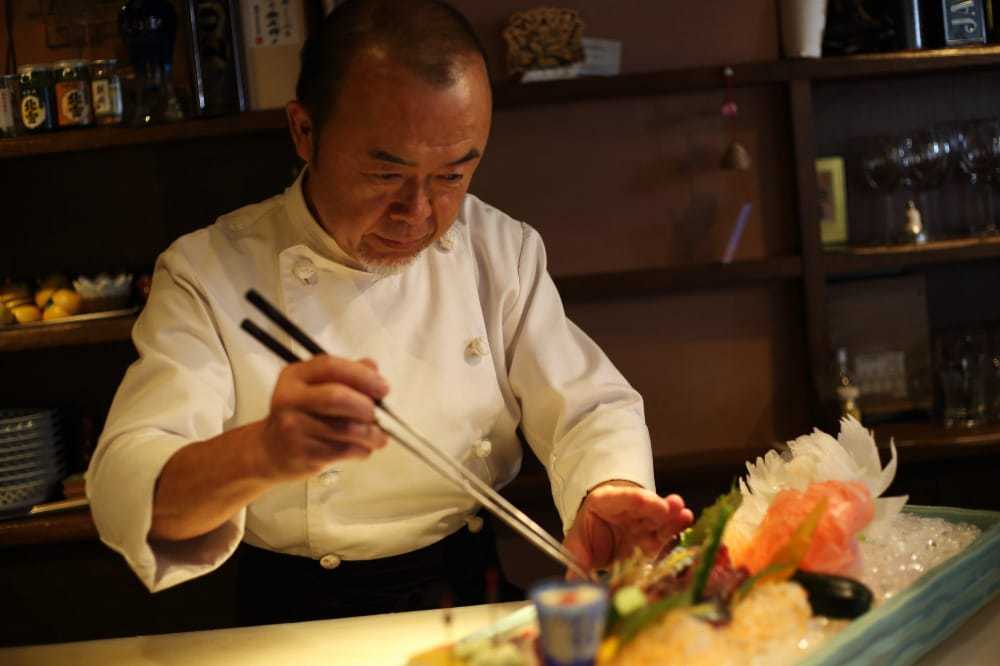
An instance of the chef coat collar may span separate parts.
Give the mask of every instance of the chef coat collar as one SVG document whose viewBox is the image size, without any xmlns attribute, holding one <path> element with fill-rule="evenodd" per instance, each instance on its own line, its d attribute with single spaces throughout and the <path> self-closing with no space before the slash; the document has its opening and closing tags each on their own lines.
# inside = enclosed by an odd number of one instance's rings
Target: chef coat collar
<svg viewBox="0 0 1000 666">
<path fill-rule="evenodd" d="M 307 164 L 301 170 L 294 183 L 286 189 L 284 198 L 287 215 L 295 227 L 306 239 L 308 247 L 323 258 L 335 265 L 360 276 L 378 279 L 385 277 L 366 270 L 358 262 L 342 249 L 332 236 L 328 233 L 310 211 L 306 202 L 303 188 L 308 166 Z M 466 224 L 460 212 L 453 225 L 438 242 L 447 244 L 449 248 L 453 245 L 458 232 L 456 226 Z"/>
<path fill-rule="evenodd" d="M 306 165 L 300 172 L 294 183 L 285 192 L 285 205 L 288 216 L 292 223 L 305 237 L 309 247 L 321 256 L 341 266 L 363 274 L 370 275 L 368 271 L 364 270 L 359 263 L 343 250 L 335 240 L 322 226 L 310 211 L 306 202 L 303 188 L 308 166 Z"/>
</svg>

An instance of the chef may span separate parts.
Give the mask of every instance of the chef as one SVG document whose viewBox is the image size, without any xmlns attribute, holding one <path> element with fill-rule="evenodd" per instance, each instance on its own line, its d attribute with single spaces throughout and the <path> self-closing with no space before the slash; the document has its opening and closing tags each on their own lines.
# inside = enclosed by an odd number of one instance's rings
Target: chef
<svg viewBox="0 0 1000 666">
<path fill-rule="evenodd" d="M 286 106 L 292 139 L 306 167 L 285 193 L 223 216 L 214 225 L 176 240 L 158 259 L 147 305 L 132 333 L 140 358 L 128 371 L 117 393 L 87 475 L 87 488 L 101 540 L 120 553 L 151 592 L 209 573 L 240 549 L 240 607 L 249 623 L 311 619 L 482 601 L 496 551 L 484 538 L 475 501 L 389 439 L 374 423 L 373 402 L 378 398 L 491 486 L 501 488 L 516 476 L 523 458 L 518 429 L 546 468 L 568 547 L 587 567 L 598 567 L 639 547 L 654 553 L 692 519 L 679 496 L 656 496 L 642 400 L 590 338 L 568 320 L 548 272 L 542 241 L 534 229 L 467 193 L 471 179 L 486 149 L 491 120 L 491 92 L 483 50 L 469 24 L 457 11 L 435 0 L 350 0 L 333 11 L 303 52 L 297 99 Z M 239 328 L 253 311 L 243 298 L 250 287 L 263 293 L 330 353 L 287 365 Z"/>
</svg>

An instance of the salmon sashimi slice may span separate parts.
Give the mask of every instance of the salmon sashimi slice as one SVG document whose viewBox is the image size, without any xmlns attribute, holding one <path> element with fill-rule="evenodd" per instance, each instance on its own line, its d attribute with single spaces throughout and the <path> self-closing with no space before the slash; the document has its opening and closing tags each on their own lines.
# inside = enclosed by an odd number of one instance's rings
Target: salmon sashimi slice
<svg viewBox="0 0 1000 666">
<path fill-rule="evenodd" d="M 857 570 L 860 564 L 857 534 L 873 520 L 875 512 L 874 502 L 867 485 L 857 481 L 827 481 L 810 484 L 805 490 L 786 489 L 776 495 L 761 523 L 747 546 L 732 554 L 737 565 L 745 566 L 754 574 L 768 566 L 789 540 L 796 529 L 819 503 L 825 498 L 826 508 L 813 534 L 811 543 L 799 566 L 802 570 L 839 575 L 849 575 Z"/>
</svg>

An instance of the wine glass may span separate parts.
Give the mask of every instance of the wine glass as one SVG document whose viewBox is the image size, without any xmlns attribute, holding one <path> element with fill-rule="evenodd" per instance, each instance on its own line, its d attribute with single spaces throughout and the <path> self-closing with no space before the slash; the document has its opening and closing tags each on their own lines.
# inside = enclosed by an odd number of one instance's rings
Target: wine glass
<svg viewBox="0 0 1000 666">
<path fill-rule="evenodd" d="M 950 170 L 952 149 L 949 137 L 937 128 L 925 128 L 913 131 L 900 139 L 899 148 L 902 187 L 911 193 L 907 203 L 907 223 L 904 228 L 903 241 L 921 243 L 932 237 L 940 236 L 943 223 L 939 192 Z"/>
<path fill-rule="evenodd" d="M 892 196 L 901 182 L 902 174 L 899 145 L 897 141 L 887 136 L 872 136 L 860 140 L 860 166 L 866 182 L 879 196 L 881 203 L 881 211 L 877 206 L 872 218 L 877 220 L 881 218 L 874 235 L 877 241 L 883 244 L 892 244 L 896 239 L 896 225 L 897 217 Z"/>
<path fill-rule="evenodd" d="M 958 133 L 958 162 L 962 171 L 968 178 L 970 186 L 968 192 L 969 204 L 966 210 L 966 225 L 972 235 L 995 235 L 1000 232 L 994 219 L 995 209 L 993 187 L 991 181 L 995 180 L 997 170 L 1000 165 L 1000 134 L 997 121 L 992 119 L 972 121 L 961 126 Z"/>
</svg>

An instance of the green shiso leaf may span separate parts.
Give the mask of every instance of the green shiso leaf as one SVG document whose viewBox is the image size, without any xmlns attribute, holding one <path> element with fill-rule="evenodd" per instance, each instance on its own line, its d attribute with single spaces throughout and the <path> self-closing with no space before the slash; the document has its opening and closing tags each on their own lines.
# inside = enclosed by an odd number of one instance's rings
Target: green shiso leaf
<svg viewBox="0 0 1000 666">
<path fill-rule="evenodd" d="M 721 545 L 722 538 L 725 527 L 731 517 L 738 507 L 739 499 L 734 503 L 730 502 L 718 501 L 711 509 L 718 507 L 718 511 L 713 513 L 714 523 L 707 526 L 709 530 L 707 540 L 704 544 L 693 578 L 693 582 L 690 590 L 692 600 L 696 603 L 702 601 L 702 595 L 710 573 L 714 565 L 718 551 Z M 731 492 L 726 498 L 732 497 L 733 492 Z M 739 497 L 738 491 L 734 491 L 737 495 Z"/>
<path fill-rule="evenodd" d="M 702 511 L 695 524 L 682 533 L 679 545 L 685 547 L 697 546 L 702 545 L 719 521 L 719 517 L 724 509 L 729 509 L 730 515 L 738 509 L 742 502 L 742 495 L 735 485 L 730 492 L 721 496 L 709 507 Z"/>
</svg>

